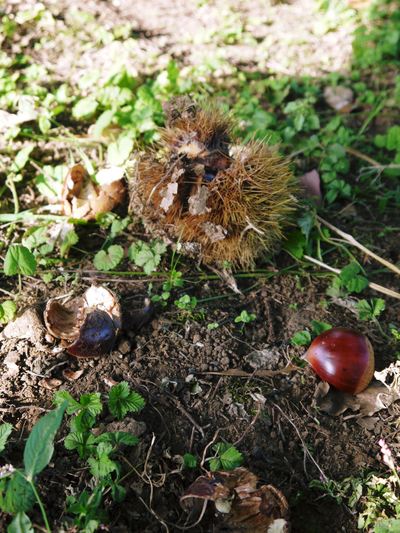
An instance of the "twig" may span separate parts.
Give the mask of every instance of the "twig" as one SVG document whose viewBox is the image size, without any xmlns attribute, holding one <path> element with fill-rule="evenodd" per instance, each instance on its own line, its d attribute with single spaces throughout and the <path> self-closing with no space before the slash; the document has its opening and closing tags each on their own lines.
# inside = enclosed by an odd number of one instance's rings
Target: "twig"
<svg viewBox="0 0 400 533">
<path fill-rule="evenodd" d="M 300 367 L 290 364 L 285 367 L 279 370 L 256 370 L 250 373 L 239 369 L 230 369 L 226 371 L 216 371 L 200 372 L 196 372 L 196 374 L 203 375 L 212 375 L 232 377 L 245 377 L 249 378 L 254 377 L 273 377 L 278 375 L 285 374 L 293 372 L 297 370 L 303 370 Z"/>
<path fill-rule="evenodd" d="M 168 526 L 160 516 L 149 506 L 146 503 L 141 496 L 137 495 L 138 498 L 146 508 L 157 520 L 161 525 L 163 525 L 167 533 L 169 533 L 169 529 Z"/>
<path fill-rule="evenodd" d="M 156 437 L 154 433 L 152 435 L 152 439 L 147 453 L 146 456 L 143 469 L 142 475 L 148 475 L 147 472 L 147 467 L 150 456 L 156 439 Z"/>
<path fill-rule="evenodd" d="M 375 160 L 359 151 L 356 149 L 350 147 L 346 147 L 345 150 L 348 153 L 371 164 L 371 166 L 381 169 L 382 165 Z"/>
<path fill-rule="evenodd" d="M 200 465 L 201 468 L 204 468 L 204 464 L 206 459 L 206 455 L 208 450 L 216 440 L 220 432 L 224 428 L 218 428 L 214 434 L 214 435 L 212 439 L 205 447 L 203 451 L 202 458 Z"/>
<path fill-rule="evenodd" d="M 12 293 L 4 289 L 0 288 L 0 292 L 1 292 L 9 296 L 14 299 L 15 299 L 15 295 Z"/>
<path fill-rule="evenodd" d="M 195 421 L 191 414 L 187 412 L 178 400 L 171 395 L 166 396 L 175 404 L 178 409 L 192 424 L 198 431 L 204 439 L 205 436 L 203 428 Z"/>
<path fill-rule="evenodd" d="M 375 283 L 369 281 L 368 285 L 370 288 L 376 291 L 392 297 L 400 300 L 400 293 L 397 292 Z M 308 255 L 304 255 L 303 258 L 319 266 L 336 274 L 340 274 L 341 270 L 330 266 Z"/>
<path fill-rule="evenodd" d="M 327 477 L 321 468 L 313 457 L 305 443 L 298 429 L 294 423 L 290 418 L 290 417 L 286 415 L 279 405 L 272 403 L 272 404 L 282 415 L 292 425 L 296 432 L 302 444 L 303 448 L 304 456 L 308 456 L 314 464 L 320 473 L 324 481 L 327 481 Z M 304 461 L 304 466 L 305 472 L 307 475 L 306 465 Z"/>
<path fill-rule="evenodd" d="M 258 402 L 257 411 L 254 416 L 252 420 L 240 437 L 232 444 L 236 447 L 244 438 L 255 424 L 259 417 L 261 413 L 263 405 L 262 402 Z"/>
<path fill-rule="evenodd" d="M 344 239 L 350 244 L 358 248 L 364 253 L 369 256 L 373 258 L 400 276 L 400 268 L 390 262 L 379 256 L 364 246 L 356 240 L 353 236 L 349 234 L 344 232 L 324 219 L 317 215 L 317 220 L 339 235 Z"/>
</svg>

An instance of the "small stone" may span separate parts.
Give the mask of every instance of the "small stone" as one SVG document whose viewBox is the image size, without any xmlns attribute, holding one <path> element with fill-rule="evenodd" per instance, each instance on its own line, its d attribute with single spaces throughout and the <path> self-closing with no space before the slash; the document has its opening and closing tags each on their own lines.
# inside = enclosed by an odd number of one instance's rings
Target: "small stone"
<svg viewBox="0 0 400 533">
<path fill-rule="evenodd" d="M 131 344 L 129 340 L 127 339 L 123 339 L 119 342 L 118 347 L 118 351 L 124 355 L 125 355 L 131 351 Z"/>
<path fill-rule="evenodd" d="M 11 350 L 4 360 L 4 365 L 7 367 L 8 371 L 7 373 L 9 377 L 17 375 L 19 372 L 19 367 L 18 363 L 20 359 L 20 354 L 16 351 L 12 351 Z"/>
<path fill-rule="evenodd" d="M 34 343 L 41 343 L 45 335 L 45 329 L 39 315 L 38 311 L 33 308 L 29 308 L 20 316 L 6 326 L 2 333 L 2 338 L 12 339 L 10 338 L 19 339 L 27 339 Z"/>
<path fill-rule="evenodd" d="M 254 369 L 263 369 L 274 370 L 279 367 L 280 354 L 278 350 L 274 349 L 270 349 L 266 348 L 268 349 L 256 350 L 248 354 L 245 358 L 246 362 Z"/>
<path fill-rule="evenodd" d="M 108 432 L 114 432 L 118 431 L 127 432 L 134 435 L 138 437 L 142 436 L 146 431 L 147 427 L 145 423 L 141 421 L 139 421 L 132 419 L 124 419 L 126 420 L 112 422 L 106 425 L 102 430 Z"/>
</svg>

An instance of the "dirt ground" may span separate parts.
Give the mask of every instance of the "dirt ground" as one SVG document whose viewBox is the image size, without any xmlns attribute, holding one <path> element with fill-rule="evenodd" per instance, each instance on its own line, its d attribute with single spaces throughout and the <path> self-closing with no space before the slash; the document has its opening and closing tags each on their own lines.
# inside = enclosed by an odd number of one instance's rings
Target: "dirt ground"
<svg viewBox="0 0 400 533">
<path fill-rule="evenodd" d="M 61 285 L 34 279 L 24 281 L 23 305 L 31 308 L 32 320 L 39 320 L 34 339 L 25 329 L 17 338 L 1 339 L 0 412 L 3 420 L 14 424 L 15 432 L 9 459 L 20 458 L 26 434 L 38 418 L 51 407 L 54 390 L 66 389 L 76 397 L 85 392 L 108 392 L 111 383 L 126 380 L 146 398 L 146 406 L 139 416 L 128 418 L 130 429 L 140 436 L 140 444 L 126 457 L 142 474 L 129 478 L 127 499 L 104 532 L 142 532 L 179 531 L 193 521 L 179 504 L 179 497 L 199 473 L 181 469 L 181 457 L 186 451 L 201 457 L 210 441 L 223 439 L 236 445 L 245 456 L 245 465 L 260 477 L 261 482 L 277 485 L 289 501 L 294 533 L 357 532 L 357 515 L 309 486 L 310 480 L 327 478 L 338 480 L 372 469 L 380 470 L 378 438 L 386 438 L 395 450 L 400 447 L 398 427 L 400 403 L 378 413 L 372 425 L 361 423 L 357 413 L 331 417 L 316 408 L 313 401 L 318 380 L 309 368 L 301 368 L 269 378 L 252 375 L 256 369 L 280 370 L 303 354 L 303 348 L 291 346 L 290 339 L 294 333 L 308 326 L 313 319 L 337 326 L 355 327 L 368 335 L 375 346 L 378 370 L 394 360 L 377 328 L 358 321 L 349 301 L 335 300 L 325 306 L 327 279 L 280 272 L 289 262 L 283 252 L 277 255 L 271 277 L 238 280 L 242 295 L 235 294 L 219 280 L 191 276 L 198 266 L 187 261 L 182 266 L 187 290 L 198 298 L 205 317 L 185 322 L 176 310 L 157 310 L 154 319 L 136 334 L 123 334 L 110 357 L 77 361 L 46 336 L 40 321 L 47 298 L 73 292 L 77 294 L 92 283 L 102 283 L 119 294 L 124 306 L 140 308 L 147 294 L 148 282 L 94 277 L 90 272 L 91 264 L 82 263 L 78 283 Z M 83 9 L 82 2 L 44 0 L 44 4 L 54 15 L 53 39 L 44 46 L 37 46 L 43 29 L 39 27 L 21 37 L 36 61 L 50 69 L 52 82 L 79 78 L 89 65 L 109 73 L 115 66 L 115 59 L 144 75 L 161 68 L 172 55 L 188 66 L 208 55 L 219 54 L 244 69 L 271 70 L 285 74 L 315 75 L 347 69 L 351 52 L 351 29 L 347 26 L 322 35 L 310 30 L 317 22 L 312 1 L 304 0 L 267 5 L 253 0 L 228 2 L 258 44 L 224 44 L 211 38 L 227 2 L 217 1 L 199 7 L 183 0 L 143 0 L 86 1 L 83 7 L 106 27 L 128 23 L 135 38 L 94 46 L 90 26 L 65 32 L 74 25 L 74 8 Z M 65 495 L 83 488 L 90 477 L 75 456 L 58 443 L 51 466 L 40 477 L 39 487 L 55 531 L 61 531 Z M 218 521 L 210 507 L 201 523 L 190 530 L 195 533 L 217 531 Z M 400 322 L 400 304 L 388 305 L 383 319 L 388 323 Z M 256 320 L 242 328 L 233 319 L 244 309 L 256 314 Z M 248 372 L 247 378 L 217 375 L 236 368 Z M 79 380 L 69 380 L 65 370 L 84 370 Z M 0 282 L 4 289 L 13 291 L 13 284 L 3 277 Z M 19 1 L 9 1 L 8 9 L 18 9 Z M 221 325 L 213 331 L 206 327 L 212 321 Z M 0 529 L 4 531 L 7 518 L 2 516 Z M 396 255 L 396 243 L 388 243 Z M 53 146 L 46 157 L 54 157 Z M 59 440 L 67 433 L 63 426 Z"/>
</svg>

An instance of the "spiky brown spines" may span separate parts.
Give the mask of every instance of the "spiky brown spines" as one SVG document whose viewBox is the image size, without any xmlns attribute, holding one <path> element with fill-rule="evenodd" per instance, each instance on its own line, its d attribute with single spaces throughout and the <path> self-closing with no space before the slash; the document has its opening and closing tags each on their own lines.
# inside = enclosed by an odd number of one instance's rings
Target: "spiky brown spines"
<svg viewBox="0 0 400 533">
<path fill-rule="evenodd" d="M 160 153 L 162 157 L 157 158 L 156 153 L 148 152 L 138 159 L 132 190 L 132 203 L 136 208 L 140 205 L 141 214 L 148 228 L 159 235 L 163 233 L 184 243 L 192 243 L 200 247 L 200 258 L 207 263 L 229 261 L 235 266 L 250 267 L 254 265 L 255 258 L 263 252 L 272 250 L 275 243 L 282 238 L 282 230 L 287 224 L 295 205 L 294 193 L 294 181 L 287 162 L 263 142 L 252 141 L 240 147 L 232 133 L 232 120 L 215 107 L 201 108 L 196 106 L 189 99 L 181 99 L 169 105 L 167 112 L 167 127 L 161 131 Z"/>
</svg>

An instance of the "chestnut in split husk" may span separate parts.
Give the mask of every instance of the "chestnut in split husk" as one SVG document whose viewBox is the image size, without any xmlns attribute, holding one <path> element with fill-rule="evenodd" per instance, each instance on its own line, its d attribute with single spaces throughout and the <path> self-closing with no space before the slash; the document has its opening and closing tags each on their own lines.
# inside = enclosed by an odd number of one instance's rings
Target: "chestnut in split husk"
<svg viewBox="0 0 400 533">
<path fill-rule="evenodd" d="M 137 156 L 130 172 L 130 209 L 141 218 L 147 230 L 156 236 L 181 243 L 181 252 L 195 256 L 205 263 L 222 263 L 227 260 L 235 267 L 253 267 L 257 257 L 276 248 L 291 220 L 296 204 L 294 196 L 297 186 L 288 162 L 278 154 L 275 148 L 264 142 L 253 140 L 243 145 L 234 132 L 238 126 L 232 118 L 213 104 L 197 104 L 186 96 L 180 96 L 165 105 L 166 127 L 159 130 L 160 142 Z"/>
<path fill-rule="evenodd" d="M 320 378 L 339 390 L 352 394 L 361 393 L 370 383 L 374 374 L 374 350 L 368 338 L 364 335 L 351 329 L 338 327 L 326 331 L 314 339 L 304 357 L 310 364 L 313 369 Z"/>
<path fill-rule="evenodd" d="M 46 326 L 52 336 L 61 339 L 66 346 L 66 352 L 77 357 L 94 357 L 104 355 L 112 350 L 121 327 L 121 307 L 115 294 L 103 287 L 90 286 L 82 297 L 75 298 L 64 304 L 60 304 L 57 299 L 50 299 L 45 307 L 44 318 Z"/>
</svg>

